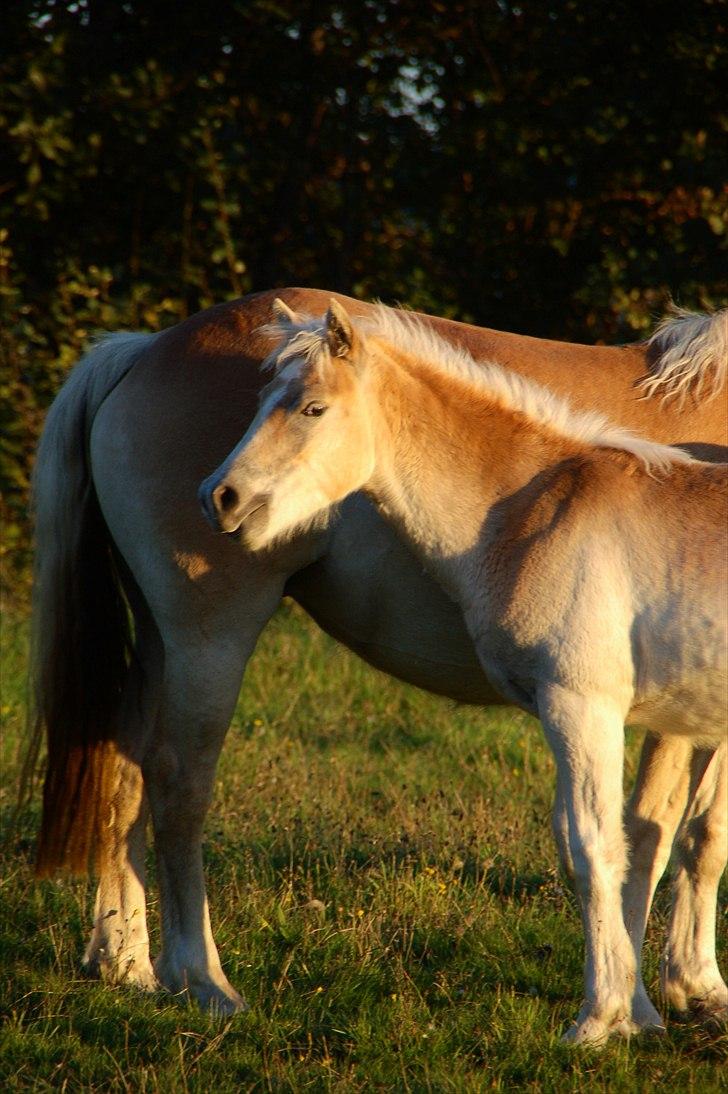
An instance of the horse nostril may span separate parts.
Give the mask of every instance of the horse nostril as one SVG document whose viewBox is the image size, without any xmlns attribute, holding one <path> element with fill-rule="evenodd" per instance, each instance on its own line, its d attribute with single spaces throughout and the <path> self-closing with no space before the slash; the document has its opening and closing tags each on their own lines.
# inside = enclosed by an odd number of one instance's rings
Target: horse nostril
<svg viewBox="0 0 728 1094">
<path fill-rule="evenodd" d="M 215 507 L 219 513 L 228 513 L 237 506 L 239 499 L 238 492 L 231 486 L 226 484 L 222 484 L 213 490 L 213 499 Z"/>
</svg>

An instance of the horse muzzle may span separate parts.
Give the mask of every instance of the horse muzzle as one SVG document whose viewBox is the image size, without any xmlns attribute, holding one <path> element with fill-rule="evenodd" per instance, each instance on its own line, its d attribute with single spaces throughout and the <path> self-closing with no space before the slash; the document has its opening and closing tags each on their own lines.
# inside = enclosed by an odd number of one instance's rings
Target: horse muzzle
<svg viewBox="0 0 728 1094">
<path fill-rule="evenodd" d="M 198 492 L 198 497 L 203 513 L 214 531 L 232 533 L 240 530 L 245 538 L 250 534 L 259 532 L 268 521 L 269 494 L 253 493 L 243 493 L 228 480 L 217 481 L 212 477 L 202 483 Z"/>
</svg>

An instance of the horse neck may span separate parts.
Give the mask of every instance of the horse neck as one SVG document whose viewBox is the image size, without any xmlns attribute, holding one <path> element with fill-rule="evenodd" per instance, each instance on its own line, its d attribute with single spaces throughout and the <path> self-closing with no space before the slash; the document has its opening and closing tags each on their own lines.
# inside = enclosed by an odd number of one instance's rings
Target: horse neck
<svg viewBox="0 0 728 1094">
<path fill-rule="evenodd" d="M 540 471 L 584 450 L 584 445 L 561 436 L 518 412 L 500 405 L 485 391 L 481 392 L 468 383 L 387 347 L 386 351 L 371 356 L 368 380 L 374 412 L 375 471 L 365 489 L 394 528 L 438 573 L 448 588 L 454 585 L 449 565 L 472 555 L 475 548 L 484 546 L 483 533 L 485 518 L 494 504 L 531 482 Z"/>
</svg>

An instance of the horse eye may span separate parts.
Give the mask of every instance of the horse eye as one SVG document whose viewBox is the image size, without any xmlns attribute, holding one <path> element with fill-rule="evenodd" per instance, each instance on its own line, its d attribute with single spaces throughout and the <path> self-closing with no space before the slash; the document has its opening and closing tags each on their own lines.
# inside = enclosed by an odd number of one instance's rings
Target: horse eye
<svg viewBox="0 0 728 1094">
<path fill-rule="evenodd" d="M 311 402 L 302 409 L 301 413 L 306 416 L 318 417 L 324 414 L 327 408 L 325 405 L 317 402 Z"/>
</svg>

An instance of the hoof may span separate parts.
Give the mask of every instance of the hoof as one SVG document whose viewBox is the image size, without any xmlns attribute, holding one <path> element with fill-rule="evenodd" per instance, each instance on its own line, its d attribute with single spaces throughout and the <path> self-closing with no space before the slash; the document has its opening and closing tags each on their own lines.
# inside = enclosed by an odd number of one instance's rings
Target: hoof
<svg viewBox="0 0 728 1094">
<path fill-rule="evenodd" d="M 100 955 L 84 958 L 81 969 L 82 975 L 89 979 L 100 980 L 111 986 L 130 986 L 145 992 L 152 992 L 160 990 L 160 986 L 148 958 L 143 960 L 133 957 L 118 957 L 111 961 Z"/>
<path fill-rule="evenodd" d="M 640 1027 L 629 1018 L 622 1018 L 609 1023 L 594 1017 L 588 1017 L 582 1020 L 577 1020 L 562 1037 L 562 1043 L 569 1045 L 600 1050 L 605 1046 L 611 1037 L 618 1036 L 627 1039 L 640 1031 Z"/>
<path fill-rule="evenodd" d="M 724 1005 L 719 1002 L 709 1000 L 693 1000 L 689 1011 L 687 1015 L 687 1019 L 713 1035 L 719 1035 L 728 1031 L 728 1004 Z"/>
<path fill-rule="evenodd" d="M 195 997 L 195 1003 L 209 1013 L 212 1017 L 221 1019 L 230 1017 L 236 1014 L 247 1012 L 250 1008 L 243 996 L 236 992 L 231 996 L 220 991 L 203 999 Z"/>
<path fill-rule="evenodd" d="M 652 1004 L 646 993 L 642 990 L 633 1000 L 631 1021 L 635 1031 L 647 1035 L 659 1035 L 666 1033 L 666 1027 L 661 1015 Z"/>
<path fill-rule="evenodd" d="M 676 988 L 674 984 L 667 986 L 666 996 L 674 1012 L 677 1021 L 696 1024 L 720 1031 L 728 1028 L 728 991 L 722 982 L 714 987 L 700 993 L 697 991 L 689 992 L 681 988 Z"/>
<path fill-rule="evenodd" d="M 163 962 L 158 959 L 155 965 L 155 974 L 160 985 L 171 994 L 197 1006 L 217 1018 L 226 1018 L 248 1010 L 248 1005 L 244 997 L 233 988 L 220 969 L 216 978 L 206 974 L 194 973 L 187 969 L 177 970 L 165 969 Z"/>
</svg>

